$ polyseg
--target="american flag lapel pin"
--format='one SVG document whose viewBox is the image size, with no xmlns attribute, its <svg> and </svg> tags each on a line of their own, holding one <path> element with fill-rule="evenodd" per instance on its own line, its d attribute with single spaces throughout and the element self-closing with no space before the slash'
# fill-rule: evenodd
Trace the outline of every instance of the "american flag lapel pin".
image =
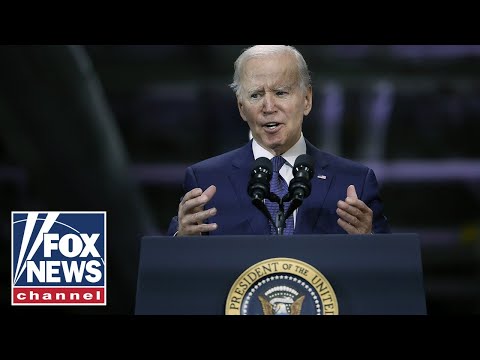
<svg viewBox="0 0 480 360">
<path fill-rule="evenodd" d="M 325 175 L 318 175 L 317 178 L 324 180 L 327 178 Z"/>
</svg>

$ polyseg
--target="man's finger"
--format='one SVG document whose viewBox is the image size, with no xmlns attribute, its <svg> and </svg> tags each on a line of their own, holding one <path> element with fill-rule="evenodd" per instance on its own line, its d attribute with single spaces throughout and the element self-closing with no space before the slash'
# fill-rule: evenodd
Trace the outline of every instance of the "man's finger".
<svg viewBox="0 0 480 360">
<path fill-rule="evenodd" d="M 358 230 L 353 226 L 341 218 L 338 218 L 337 222 L 339 226 L 349 234 L 354 234 L 358 233 Z"/>
<path fill-rule="evenodd" d="M 355 202 L 352 200 L 350 200 L 353 204 L 340 200 L 337 203 L 337 207 L 352 215 L 356 217 L 358 217 L 362 216 L 363 212 L 367 210 L 368 209 L 364 203 L 360 201 L 359 202 Z"/>
<path fill-rule="evenodd" d="M 210 201 L 215 194 L 216 193 L 216 189 L 215 185 L 210 185 L 203 193 L 203 195 L 207 196 L 207 202 Z"/>
<path fill-rule="evenodd" d="M 202 190 L 199 188 L 195 188 L 185 194 L 181 200 L 180 204 L 184 204 L 185 202 L 189 200 L 197 197 L 201 195 L 202 194 Z"/>
<path fill-rule="evenodd" d="M 339 217 L 348 223 L 354 226 L 356 226 L 359 224 L 360 220 L 355 216 L 339 208 L 338 207 L 336 212 Z"/>
<path fill-rule="evenodd" d="M 207 210 L 196 212 L 190 215 L 188 215 L 188 220 L 186 220 L 190 223 L 195 223 L 199 224 L 202 223 L 209 218 L 215 215 L 216 215 L 217 211 L 216 208 L 212 208 Z"/>
<path fill-rule="evenodd" d="M 347 197 L 349 197 L 353 199 L 358 199 L 357 192 L 356 194 L 355 186 L 353 185 L 349 185 L 347 189 Z"/>
</svg>

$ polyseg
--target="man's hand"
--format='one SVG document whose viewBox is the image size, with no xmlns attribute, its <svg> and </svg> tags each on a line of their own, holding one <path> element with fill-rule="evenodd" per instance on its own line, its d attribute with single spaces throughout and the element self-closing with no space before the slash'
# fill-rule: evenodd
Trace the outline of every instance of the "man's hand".
<svg viewBox="0 0 480 360">
<path fill-rule="evenodd" d="M 337 222 L 348 234 L 370 234 L 372 231 L 373 211 L 361 200 L 357 196 L 354 185 L 350 185 L 347 189 L 347 196 L 345 201 L 339 200 L 337 204 L 337 208 L 336 212 L 339 217 Z"/>
<path fill-rule="evenodd" d="M 217 211 L 215 207 L 204 211 L 204 205 L 210 201 L 216 192 L 216 187 L 212 185 L 203 192 L 201 188 L 196 188 L 186 193 L 179 205 L 178 212 L 178 229 L 177 236 L 199 235 L 203 232 L 209 232 L 217 229 L 217 223 L 205 224 L 203 223 L 205 220 L 215 215 Z"/>
</svg>

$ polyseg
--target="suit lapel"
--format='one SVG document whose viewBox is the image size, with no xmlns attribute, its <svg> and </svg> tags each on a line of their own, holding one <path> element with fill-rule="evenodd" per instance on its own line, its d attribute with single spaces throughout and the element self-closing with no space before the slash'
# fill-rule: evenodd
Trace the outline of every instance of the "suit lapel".
<svg viewBox="0 0 480 360">
<path fill-rule="evenodd" d="M 304 200 L 298 211 L 297 218 L 297 223 L 294 234 L 309 234 L 314 233 L 315 226 L 318 222 L 323 205 L 327 194 L 333 181 L 334 174 L 329 171 L 328 163 L 320 150 L 319 150 L 306 140 L 307 148 L 307 153 L 315 158 L 315 172 L 311 182 L 312 186 L 310 196 Z"/>
<path fill-rule="evenodd" d="M 246 221 L 249 223 L 252 233 L 257 234 L 269 234 L 269 229 L 268 222 L 265 216 L 256 208 L 252 205 L 251 200 L 247 192 L 247 188 L 250 178 L 250 174 L 254 159 L 251 141 L 240 149 L 240 154 L 232 162 L 232 169 L 228 177 L 234 189 L 239 208 L 244 209 L 252 209 L 244 213 L 238 214 L 239 223 Z"/>
</svg>

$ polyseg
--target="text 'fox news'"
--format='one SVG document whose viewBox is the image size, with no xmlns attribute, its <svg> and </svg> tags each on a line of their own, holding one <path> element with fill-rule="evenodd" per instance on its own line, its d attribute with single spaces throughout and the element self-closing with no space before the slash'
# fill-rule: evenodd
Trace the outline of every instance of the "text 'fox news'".
<svg viewBox="0 0 480 360">
<path fill-rule="evenodd" d="M 12 218 L 12 305 L 106 305 L 106 212 L 29 212 L 13 211 Z"/>
</svg>

